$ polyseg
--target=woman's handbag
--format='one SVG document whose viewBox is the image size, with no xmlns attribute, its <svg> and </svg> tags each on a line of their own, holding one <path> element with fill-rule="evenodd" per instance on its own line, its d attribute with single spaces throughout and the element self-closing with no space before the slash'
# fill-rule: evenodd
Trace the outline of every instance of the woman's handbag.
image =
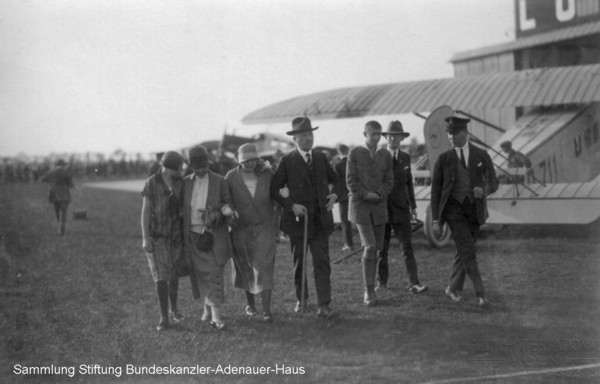
<svg viewBox="0 0 600 384">
<path fill-rule="evenodd" d="M 196 239 L 196 244 L 197 248 L 201 250 L 201 251 L 208 252 L 212 251 L 214 243 L 214 237 L 213 233 L 208 230 L 205 230 L 202 234 L 198 234 L 197 241 Z"/>
</svg>

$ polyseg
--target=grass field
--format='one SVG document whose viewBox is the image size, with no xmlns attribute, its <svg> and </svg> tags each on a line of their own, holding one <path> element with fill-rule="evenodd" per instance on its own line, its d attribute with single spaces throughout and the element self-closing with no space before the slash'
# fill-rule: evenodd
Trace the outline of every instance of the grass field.
<svg viewBox="0 0 600 384">
<path fill-rule="evenodd" d="M 380 296 L 381 304 L 375 308 L 363 307 L 360 257 L 356 256 L 332 267 L 333 307 L 341 313 L 338 319 L 326 321 L 315 318 L 314 287 L 311 280 L 311 313 L 300 315 L 293 314 L 294 297 L 288 244 L 279 245 L 276 266 L 276 289 L 272 300 L 276 323 L 268 325 L 245 317 L 243 293 L 227 285 L 224 317 L 229 329 L 219 333 L 200 321 L 201 305 L 191 298 L 189 281 L 183 279 L 180 286 L 180 308 L 186 319 L 165 333 L 155 332 L 158 314 L 152 281 L 141 246 L 139 219 L 141 200 L 139 193 L 83 188 L 69 209 L 87 209 L 88 220 L 73 221 L 70 214 L 65 238 L 55 235 L 54 220 L 45 185 L 0 185 L 0 309 L 1 353 L 0 382 L 130 382 L 351 383 L 415 383 L 546 370 L 542 373 L 474 380 L 478 382 L 543 383 L 600 383 L 600 368 L 552 371 L 557 368 L 600 363 L 600 234 L 598 223 L 584 227 L 507 228 L 492 232 L 486 231 L 479 244 L 479 264 L 492 306 L 489 311 L 476 308 L 471 283 L 467 281 L 464 303 L 454 304 L 444 295 L 453 249 L 430 249 L 421 233 L 414 239 L 421 280 L 431 288 L 425 295 L 410 295 L 404 288 L 404 269 L 397 242 L 393 242 L 390 289 Z M 304 374 L 234 375 L 125 375 L 127 363 L 136 367 L 167 366 L 303 367 Z M 15 375 L 14 365 L 25 367 L 51 366 L 76 368 L 74 378 L 63 375 Z M 81 374 L 80 365 L 123 368 L 122 376 Z M 341 255 L 341 233 L 336 231 L 330 241 L 332 260 Z"/>
</svg>

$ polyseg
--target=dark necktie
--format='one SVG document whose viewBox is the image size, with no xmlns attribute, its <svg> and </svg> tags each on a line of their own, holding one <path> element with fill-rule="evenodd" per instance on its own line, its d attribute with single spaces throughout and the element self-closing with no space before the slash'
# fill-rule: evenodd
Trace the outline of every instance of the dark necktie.
<svg viewBox="0 0 600 384">
<path fill-rule="evenodd" d="M 397 157 L 397 151 L 394 151 L 393 154 L 393 167 L 395 168 L 398 162 Z"/>
<path fill-rule="evenodd" d="M 310 168 L 312 168 L 312 159 L 310 153 L 307 152 L 305 156 L 306 156 L 306 160 L 307 164 L 309 167 Z"/>
<path fill-rule="evenodd" d="M 462 165 L 465 169 L 467 168 L 465 159 L 462 147 L 460 150 L 460 160 Z"/>
</svg>

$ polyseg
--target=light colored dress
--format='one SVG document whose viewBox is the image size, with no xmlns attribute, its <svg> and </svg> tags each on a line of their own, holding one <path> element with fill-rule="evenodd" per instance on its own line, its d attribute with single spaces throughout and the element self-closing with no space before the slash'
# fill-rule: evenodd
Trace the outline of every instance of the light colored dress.
<svg viewBox="0 0 600 384">
<path fill-rule="evenodd" d="M 270 196 L 270 186 L 273 173 L 267 169 L 258 176 L 246 178 L 242 175 L 246 172 L 239 167 L 229 171 L 225 177 L 228 186 L 233 208 L 237 211 L 239 217 L 237 226 L 232 230 L 232 236 L 234 248 L 233 258 L 235 267 L 234 274 L 234 286 L 239 288 L 256 295 L 264 290 L 273 290 L 273 284 L 274 264 L 276 251 L 276 240 L 274 224 L 275 210 L 275 203 Z"/>
</svg>

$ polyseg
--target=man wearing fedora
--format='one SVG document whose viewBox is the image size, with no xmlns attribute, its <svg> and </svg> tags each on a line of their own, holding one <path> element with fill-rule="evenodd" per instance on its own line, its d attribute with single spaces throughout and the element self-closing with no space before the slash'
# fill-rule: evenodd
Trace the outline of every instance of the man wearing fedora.
<svg viewBox="0 0 600 384">
<path fill-rule="evenodd" d="M 376 300 L 374 287 L 377 270 L 377 252 L 383 248 L 385 225 L 388 221 L 387 206 L 387 198 L 393 186 L 392 159 L 390 153 L 384 148 L 378 148 L 378 143 L 381 138 L 382 126 L 376 121 L 369 121 L 365 125 L 363 134 L 365 138 L 365 144 L 352 149 L 349 154 L 347 168 L 347 183 L 349 191 L 349 220 L 357 225 L 363 248 L 362 264 L 365 289 L 364 296 L 364 303 L 369 306 L 376 305 Z"/>
<path fill-rule="evenodd" d="M 467 125 L 470 119 L 451 116 L 446 118 L 448 138 L 453 148 L 441 154 L 435 164 L 432 177 L 431 204 L 433 223 L 433 231 L 438 234 L 443 223 L 447 221 L 452 232 L 456 250 L 449 285 L 446 290 L 446 294 L 454 301 L 461 301 L 465 277 L 467 274 L 473 283 L 478 305 L 486 308 L 489 304 L 486 297 L 476 258 L 476 241 L 480 226 L 485 223 L 488 216 L 486 196 L 498 190 L 498 182 L 490 156 L 483 150 L 469 143 L 467 139 L 468 135 Z"/>
<path fill-rule="evenodd" d="M 408 290 L 415 295 L 424 291 L 428 288 L 419 282 L 417 266 L 411 239 L 412 233 L 411 223 L 412 217 L 416 218 L 416 205 L 411 168 L 411 160 L 409 155 L 401 151 L 400 143 L 411 134 L 404 131 L 400 121 L 391 121 L 388 126 L 388 130 L 381 133 L 388 140 L 387 149 L 392 156 L 394 184 L 387 201 L 388 217 L 388 222 L 385 226 L 383 249 L 379 253 L 378 278 L 378 289 L 386 289 L 389 275 L 388 254 L 392 228 L 402 246 L 408 281 Z"/>
<path fill-rule="evenodd" d="M 330 280 L 331 270 L 329 254 L 329 237 L 334 230 L 332 208 L 337 199 L 336 189 L 337 175 L 323 153 L 312 150 L 314 139 L 313 131 L 319 128 L 313 128 L 309 119 L 304 117 L 298 117 L 292 120 L 292 130 L 287 132 L 296 143 L 297 148 L 282 158 L 271 184 L 271 195 L 283 208 L 282 230 L 290 237 L 294 266 L 294 281 L 297 301 L 295 311 L 300 312 L 306 310 L 300 305 L 302 296 L 308 299 L 308 291 L 302 292 L 302 279 L 306 272 L 302 270 L 304 229 L 304 219 L 308 220 L 307 243 L 313 258 L 313 268 L 318 304 L 318 316 L 328 318 L 334 314 L 330 306 L 331 300 L 331 284 Z M 286 186 L 289 193 L 280 193 Z"/>
</svg>

